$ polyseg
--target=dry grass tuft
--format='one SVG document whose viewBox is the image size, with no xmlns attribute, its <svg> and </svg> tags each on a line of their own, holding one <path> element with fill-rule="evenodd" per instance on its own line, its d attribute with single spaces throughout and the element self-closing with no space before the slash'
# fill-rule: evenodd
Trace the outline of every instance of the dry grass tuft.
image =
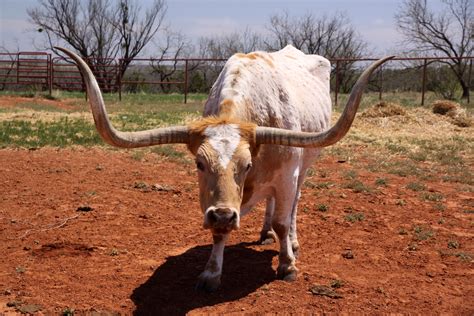
<svg viewBox="0 0 474 316">
<path fill-rule="evenodd" d="M 407 114 L 405 109 L 401 105 L 394 103 L 382 101 L 366 109 L 361 115 L 362 117 L 375 118 L 380 117 L 403 116 Z"/>
<path fill-rule="evenodd" d="M 457 103 L 452 101 L 446 100 L 437 100 L 432 103 L 432 109 L 433 113 L 442 115 L 446 115 L 452 117 L 456 115 L 456 113 L 460 112 L 461 110 L 460 104 Z"/>
<path fill-rule="evenodd" d="M 468 114 L 467 114 L 465 110 L 461 108 L 460 104 L 452 101 L 446 100 L 438 100 L 432 103 L 432 112 L 436 114 L 443 115 L 447 116 L 450 123 L 459 127 L 470 127 L 474 125 L 474 119 Z"/>
</svg>

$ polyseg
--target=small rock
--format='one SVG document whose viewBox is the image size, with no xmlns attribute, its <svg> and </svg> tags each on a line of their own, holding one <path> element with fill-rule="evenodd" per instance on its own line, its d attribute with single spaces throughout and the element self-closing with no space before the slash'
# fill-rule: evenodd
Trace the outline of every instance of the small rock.
<svg viewBox="0 0 474 316">
<path fill-rule="evenodd" d="M 152 190 L 155 191 L 162 191 L 166 192 L 173 191 L 173 188 L 169 187 L 169 186 L 157 184 L 153 184 L 151 187 Z"/>
<path fill-rule="evenodd" d="M 76 210 L 76 211 L 81 212 L 89 212 L 93 210 L 94 209 L 90 206 L 84 205 L 83 206 L 79 206 Z"/>
<path fill-rule="evenodd" d="M 435 273 L 433 272 L 426 272 L 426 275 L 431 278 L 434 278 L 435 277 Z"/>
<path fill-rule="evenodd" d="M 31 247 L 27 246 L 26 246 L 22 249 L 26 251 L 32 250 L 31 249 Z"/>
<path fill-rule="evenodd" d="M 347 250 L 342 253 L 342 257 L 346 259 L 354 259 L 354 256 L 351 250 Z"/>
<path fill-rule="evenodd" d="M 11 295 L 12 293 L 10 289 L 6 289 L 4 292 L 4 295 Z"/>
<path fill-rule="evenodd" d="M 343 296 L 335 291 L 331 288 L 327 286 L 323 285 L 316 285 L 312 287 L 311 286 L 310 290 L 313 295 L 317 295 L 326 296 L 332 298 L 337 298 L 335 299 L 343 298 Z"/>
<path fill-rule="evenodd" d="M 11 301 L 7 302 L 6 306 L 9 307 L 15 307 L 20 305 L 23 303 L 20 301 Z"/>
<path fill-rule="evenodd" d="M 27 305 L 16 306 L 17 310 L 24 314 L 33 314 L 39 311 L 41 311 L 42 307 L 40 305 L 32 304 L 25 304 Z"/>
</svg>

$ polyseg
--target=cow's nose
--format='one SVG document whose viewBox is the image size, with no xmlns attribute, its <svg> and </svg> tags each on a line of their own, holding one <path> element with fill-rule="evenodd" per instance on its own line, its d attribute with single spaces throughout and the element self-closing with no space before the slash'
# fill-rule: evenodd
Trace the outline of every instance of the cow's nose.
<svg viewBox="0 0 474 316">
<path fill-rule="evenodd" d="M 209 210 L 207 214 L 208 220 L 208 221 L 212 226 L 217 227 L 226 227 L 231 226 L 235 224 L 238 218 L 238 215 L 236 211 L 229 208 L 218 208 L 213 210 Z"/>
</svg>

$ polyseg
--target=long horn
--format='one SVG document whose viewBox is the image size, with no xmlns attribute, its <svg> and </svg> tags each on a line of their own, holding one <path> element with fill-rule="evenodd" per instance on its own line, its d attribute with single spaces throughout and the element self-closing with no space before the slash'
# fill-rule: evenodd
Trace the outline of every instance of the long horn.
<svg viewBox="0 0 474 316">
<path fill-rule="evenodd" d="M 289 146 L 300 147 L 324 147 L 329 146 L 337 142 L 344 137 L 350 128 L 355 117 L 362 95 L 370 77 L 374 70 L 387 61 L 396 56 L 390 56 L 378 60 L 368 67 L 359 78 L 353 87 L 345 108 L 341 116 L 335 125 L 330 129 L 326 131 L 318 133 L 292 131 L 290 130 L 267 127 L 257 127 L 256 132 L 256 140 L 257 144 L 269 144 Z"/>
<path fill-rule="evenodd" d="M 87 64 L 76 54 L 64 48 L 58 47 L 54 47 L 63 52 L 75 61 L 83 77 L 86 87 L 95 124 L 99 134 L 104 140 L 111 145 L 119 147 L 132 148 L 149 146 L 161 144 L 176 143 L 189 143 L 189 138 L 188 127 L 184 126 L 179 126 L 160 128 L 142 131 L 132 132 L 125 132 L 119 131 L 114 128 L 109 120 L 101 92 L 95 77 Z"/>
</svg>

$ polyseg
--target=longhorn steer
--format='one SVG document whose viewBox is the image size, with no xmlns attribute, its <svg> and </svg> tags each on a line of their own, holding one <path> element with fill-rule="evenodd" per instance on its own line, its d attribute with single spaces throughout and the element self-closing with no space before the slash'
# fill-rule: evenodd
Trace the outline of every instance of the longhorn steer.
<svg viewBox="0 0 474 316">
<path fill-rule="evenodd" d="M 204 271 L 199 278 L 197 287 L 214 291 L 220 284 L 224 246 L 230 232 L 239 228 L 240 216 L 244 215 L 258 202 L 265 198 L 267 203 L 264 224 L 261 234 L 261 241 L 278 238 L 280 243 L 279 263 L 276 276 L 288 281 L 295 280 L 297 273 L 295 260 L 299 247 L 296 228 L 297 205 L 306 171 L 323 147 L 334 144 L 347 133 L 355 116 L 364 89 L 372 72 L 390 57 L 379 60 L 371 65 L 359 78 L 352 91 L 344 111 L 337 123 L 330 130 L 331 106 L 329 85 L 330 73 L 330 62 L 318 55 L 306 55 L 292 46 L 273 53 L 259 52 L 233 55 L 227 62 L 212 88 L 204 109 L 204 118 L 187 126 L 169 127 L 137 132 L 123 132 L 115 130 L 108 119 L 100 89 L 90 69 L 82 59 L 66 49 L 58 48 L 76 61 L 85 81 L 92 111 L 97 129 L 102 138 L 111 145 L 129 148 L 171 143 L 185 143 L 195 156 L 198 175 L 201 208 L 204 214 L 203 226 L 212 232 L 214 242 L 211 255 Z"/>
</svg>

